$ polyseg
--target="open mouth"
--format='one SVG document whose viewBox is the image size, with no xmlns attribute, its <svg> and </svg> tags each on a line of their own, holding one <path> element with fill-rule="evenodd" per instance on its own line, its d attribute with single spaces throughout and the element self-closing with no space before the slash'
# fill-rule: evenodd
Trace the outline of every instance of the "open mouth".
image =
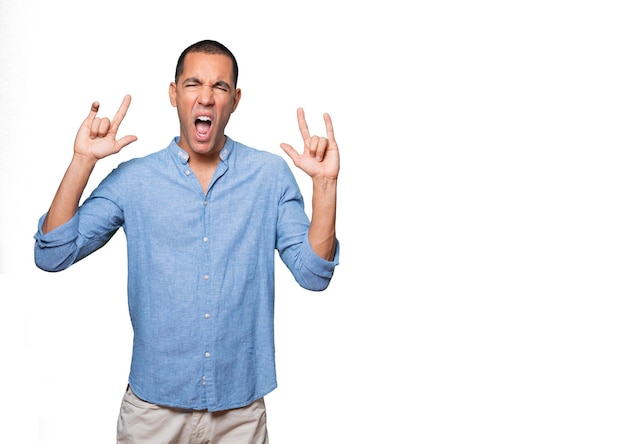
<svg viewBox="0 0 626 444">
<path fill-rule="evenodd" d="M 211 119 L 207 116 L 200 116 L 196 119 L 195 123 L 197 135 L 200 137 L 206 137 L 208 134 L 212 125 L 212 123 Z"/>
</svg>

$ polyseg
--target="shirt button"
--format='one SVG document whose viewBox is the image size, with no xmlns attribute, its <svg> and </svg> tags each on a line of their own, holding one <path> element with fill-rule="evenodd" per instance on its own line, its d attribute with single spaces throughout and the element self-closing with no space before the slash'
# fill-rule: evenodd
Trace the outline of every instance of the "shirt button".
<svg viewBox="0 0 626 444">
<path fill-rule="evenodd" d="M 203 240 L 205 243 L 208 242 L 208 237 L 204 237 Z"/>
<path fill-rule="evenodd" d="M 209 352 L 205 352 L 205 357 L 208 358 L 210 357 L 210 353 Z"/>
<path fill-rule="evenodd" d="M 204 275 L 203 278 L 204 280 L 208 280 L 209 278 L 209 276 L 208 275 Z"/>
<path fill-rule="evenodd" d="M 207 319 L 211 318 L 210 317 L 210 314 L 208 313 L 207 313 L 203 316 Z"/>
<path fill-rule="evenodd" d="M 190 174 L 191 174 L 189 170 L 186 170 L 185 173 L 188 177 Z"/>
<path fill-rule="evenodd" d="M 204 201 L 203 204 L 205 206 L 209 205 L 208 204 L 207 201 Z"/>
</svg>

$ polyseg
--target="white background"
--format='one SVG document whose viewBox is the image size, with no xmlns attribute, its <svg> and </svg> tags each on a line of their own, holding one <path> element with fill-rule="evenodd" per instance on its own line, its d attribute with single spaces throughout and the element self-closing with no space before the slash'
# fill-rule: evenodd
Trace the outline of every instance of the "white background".
<svg viewBox="0 0 626 444">
<path fill-rule="evenodd" d="M 278 389 L 266 398 L 271 443 L 622 443 L 626 441 L 625 279 L 626 257 L 625 227 L 626 15 L 619 1 L 495 1 L 379 2 L 181 1 L 174 2 L 2 0 L 0 4 L 0 332 L 2 356 L 0 375 L 0 441 L 10 443 L 111 443 L 128 370 L 132 335 L 125 302 L 125 246 L 121 232 L 101 251 L 63 273 L 49 274 L 36 269 L 31 258 L 37 220 L 46 210 L 70 158 L 74 136 L 94 99 L 101 102 L 101 116 L 112 116 L 127 92 L 134 98 L 119 134 L 136 134 L 140 140 L 98 165 L 88 189 L 121 160 L 162 149 L 178 131 L 175 109 L 169 105 L 167 92 L 179 53 L 190 44 L 205 37 L 223 41 L 239 59 L 243 97 L 226 133 L 236 140 L 283 155 L 279 142 L 300 143 L 294 111 L 304 106 L 312 132 L 323 133 L 322 113 L 328 111 L 333 118 L 342 161 L 338 221 L 342 255 L 333 282 L 324 294 L 301 291 L 279 263 L 276 308 Z M 299 170 L 295 173 L 308 200 L 311 185 Z"/>
</svg>

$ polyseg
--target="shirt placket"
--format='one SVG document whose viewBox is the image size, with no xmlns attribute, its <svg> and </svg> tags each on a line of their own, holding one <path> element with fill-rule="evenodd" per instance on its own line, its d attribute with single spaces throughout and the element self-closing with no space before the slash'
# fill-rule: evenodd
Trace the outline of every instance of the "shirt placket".
<svg viewBox="0 0 626 444">
<path fill-rule="evenodd" d="M 204 198 L 202 206 L 203 213 L 202 217 L 203 223 L 203 232 L 201 237 L 203 246 L 203 260 L 201 273 L 200 298 L 205 309 L 202 314 L 205 325 L 204 332 L 204 341 L 205 347 L 203 359 L 202 374 L 200 383 L 203 389 L 202 397 L 206 401 L 205 405 L 210 406 L 217 404 L 217 399 L 215 375 L 215 360 L 216 356 L 215 343 L 215 323 L 217 320 L 214 311 L 217 303 L 214 299 L 214 291 L 212 290 L 211 271 L 211 233 L 214 229 L 211 225 L 211 196 L 214 185 L 220 176 L 224 173 L 226 169 L 223 163 L 220 163 Z"/>
</svg>

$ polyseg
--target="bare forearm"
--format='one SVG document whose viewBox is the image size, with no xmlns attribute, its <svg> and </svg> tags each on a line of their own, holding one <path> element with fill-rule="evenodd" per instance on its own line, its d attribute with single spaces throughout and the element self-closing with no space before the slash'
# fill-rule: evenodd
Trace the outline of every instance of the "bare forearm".
<svg viewBox="0 0 626 444">
<path fill-rule="evenodd" d="M 312 217 L 309 232 L 309 242 L 314 252 L 319 256 L 329 261 L 333 260 L 335 253 L 336 234 L 335 229 L 336 213 L 337 181 L 324 179 L 323 180 L 313 180 L 312 209 Z"/>
<path fill-rule="evenodd" d="M 80 199 L 86 186 L 96 161 L 80 156 L 74 155 L 57 191 L 42 227 L 43 232 L 46 233 L 68 222 L 74 215 L 77 211 Z"/>
</svg>

